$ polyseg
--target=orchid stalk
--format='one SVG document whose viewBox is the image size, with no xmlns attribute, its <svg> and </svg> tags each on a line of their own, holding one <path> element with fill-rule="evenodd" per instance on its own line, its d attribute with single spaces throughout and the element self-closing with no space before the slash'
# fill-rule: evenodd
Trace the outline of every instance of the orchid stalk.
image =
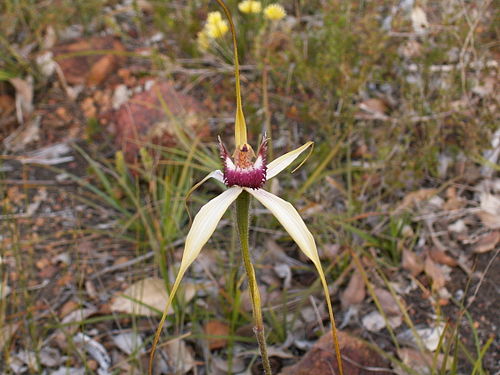
<svg viewBox="0 0 500 375">
<path fill-rule="evenodd" d="M 253 311 L 254 329 L 258 342 L 265 374 L 272 374 L 267 352 L 259 289 L 250 255 L 248 236 L 249 230 L 249 209 L 252 196 L 273 214 L 305 255 L 309 258 L 317 269 L 324 292 L 330 318 L 335 351 L 340 375 L 343 375 L 342 363 L 332 307 L 326 280 L 319 257 L 314 238 L 297 211 L 290 203 L 262 188 L 266 182 L 276 176 L 290 165 L 306 150 L 312 151 L 313 142 L 309 141 L 300 147 L 267 163 L 267 150 L 268 138 L 264 135 L 256 154 L 247 142 L 247 131 L 242 106 L 237 45 L 234 25 L 229 11 L 222 0 L 216 0 L 222 8 L 229 21 L 233 44 L 236 85 L 235 148 L 235 152 L 231 155 L 219 137 L 220 154 L 223 166 L 222 170 L 213 171 L 191 189 L 192 191 L 211 178 L 221 182 L 228 188 L 204 205 L 196 215 L 186 238 L 185 245 L 180 267 L 172 288 L 153 341 L 149 364 L 149 375 L 153 374 L 153 362 L 156 350 L 168 312 L 184 275 L 214 232 L 222 217 L 232 203 L 236 201 L 236 219 L 244 266 L 247 276 Z"/>
</svg>

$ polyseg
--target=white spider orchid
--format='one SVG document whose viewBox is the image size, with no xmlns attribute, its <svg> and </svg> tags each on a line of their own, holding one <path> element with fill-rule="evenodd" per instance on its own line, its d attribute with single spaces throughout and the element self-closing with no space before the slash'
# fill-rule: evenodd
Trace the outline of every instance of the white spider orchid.
<svg viewBox="0 0 500 375">
<path fill-rule="evenodd" d="M 199 255 L 202 249 L 214 232 L 222 217 L 232 203 L 245 191 L 249 193 L 271 212 L 286 230 L 302 252 L 312 261 L 318 271 L 325 295 L 331 321 L 333 325 L 334 317 L 326 281 L 319 257 L 314 238 L 297 211 L 290 203 L 262 188 L 265 182 L 276 176 L 296 160 L 299 155 L 312 146 L 313 142 L 309 141 L 300 147 L 279 157 L 268 164 L 266 162 L 267 139 L 264 137 L 258 151 L 256 159 L 252 164 L 254 153 L 252 149 L 246 142 L 237 147 L 231 160 L 223 143 L 219 140 L 223 169 L 213 171 L 193 187 L 196 188 L 209 179 L 212 178 L 224 183 L 228 188 L 203 206 L 196 215 L 186 238 L 183 256 L 177 276 L 171 290 L 168 302 L 164 311 L 168 311 L 182 279 L 189 267 Z M 166 317 L 165 313 L 160 323 L 162 327 Z M 334 333 L 335 342 L 337 347 L 336 333 Z"/>
<path fill-rule="evenodd" d="M 265 182 L 277 175 L 290 165 L 303 151 L 312 146 L 313 142 L 308 142 L 302 146 L 276 159 L 267 165 L 265 154 L 267 142 L 264 138 L 260 147 L 255 162 L 251 163 L 250 159 L 253 154 L 252 148 L 246 143 L 238 147 L 234 154 L 234 163 L 229 156 L 224 145 L 220 141 L 221 154 L 224 164 L 223 171 L 217 170 L 212 172 L 196 185 L 197 187 L 208 179 L 213 178 L 225 184 L 229 188 L 204 205 L 195 217 L 186 239 L 184 252 L 178 275 L 172 289 L 172 293 L 175 293 L 179 283 L 187 269 L 198 256 L 203 247 L 212 235 L 223 215 L 240 194 L 245 191 L 252 195 L 274 215 L 308 258 L 312 261 L 320 273 L 323 280 L 321 265 L 313 236 L 296 210 L 290 203 L 275 195 L 261 188 Z"/>
<path fill-rule="evenodd" d="M 256 155 L 247 141 L 247 130 L 242 108 L 237 49 L 234 27 L 229 11 L 221 0 L 217 0 L 227 15 L 233 40 L 236 84 L 235 151 L 231 157 L 219 137 L 220 154 L 223 161 L 223 168 L 212 172 L 190 190 L 193 191 L 210 178 L 216 179 L 226 185 L 227 189 L 204 205 L 196 215 L 186 238 L 184 250 L 179 270 L 173 285 L 153 342 L 149 366 L 149 375 L 152 371 L 154 355 L 168 311 L 182 279 L 189 267 L 199 255 L 202 249 L 214 232 L 222 217 L 232 203 L 236 201 L 236 217 L 245 268 L 248 276 L 249 287 L 252 300 L 256 334 L 261 352 L 265 374 L 271 374 L 263 330 L 264 330 L 260 302 L 260 296 L 253 267 L 250 261 L 248 241 L 248 213 L 250 196 L 254 197 L 274 215 L 305 255 L 312 261 L 318 272 L 324 291 L 332 327 L 332 331 L 340 374 L 343 374 L 339 348 L 328 288 L 317 250 L 314 238 L 297 211 L 290 203 L 262 188 L 264 184 L 284 170 L 314 143 L 310 141 L 267 164 L 267 139 L 265 135 Z"/>
<path fill-rule="evenodd" d="M 203 206 L 196 215 L 186 238 L 183 256 L 177 276 L 171 290 L 168 302 L 164 311 L 168 311 L 182 279 L 189 267 L 199 255 L 202 249 L 214 232 L 223 215 L 242 192 L 246 191 L 256 199 L 272 213 L 285 229 L 301 250 L 314 264 L 319 274 L 326 298 L 331 321 L 334 322 L 328 288 L 317 250 L 314 238 L 297 211 L 290 203 L 262 188 L 265 182 L 276 176 L 291 164 L 300 154 L 313 145 L 311 140 L 300 147 L 266 164 L 267 139 L 264 138 L 259 148 L 256 159 L 252 164 L 251 160 L 254 156 L 253 150 L 246 142 L 237 147 L 232 160 L 223 144 L 219 139 L 223 169 L 213 171 L 197 184 L 195 188 L 212 178 L 224 183 L 228 188 Z M 159 326 L 163 326 L 166 315 L 165 313 Z"/>
</svg>

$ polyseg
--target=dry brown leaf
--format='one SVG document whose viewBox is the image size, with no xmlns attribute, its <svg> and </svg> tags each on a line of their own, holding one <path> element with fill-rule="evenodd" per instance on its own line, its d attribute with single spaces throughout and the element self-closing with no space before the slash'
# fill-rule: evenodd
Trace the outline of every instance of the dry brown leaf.
<svg viewBox="0 0 500 375">
<path fill-rule="evenodd" d="M 449 187 L 446 191 L 446 195 L 447 199 L 443 206 L 443 209 L 448 210 L 456 210 L 462 208 L 466 205 L 466 201 L 465 200 L 458 197 L 455 187 Z"/>
<path fill-rule="evenodd" d="M 446 280 L 444 273 L 440 266 L 433 261 L 430 256 L 425 257 L 424 269 L 426 274 L 432 279 L 433 283 L 433 288 L 438 289 L 442 288 L 445 284 Z"/>
<path fill-rule="evenodd" d="M 168 358 L 168 363 L 173 373 L 178 374 L 178 373 L 183 374 L 187 373 L 193 369 L 196 364 L 194 357 L 191 350 L 187 346 L 184 340 L 179 339 L 168 342 L 164 350 L 166 351 Z"/>
<path fill-rule="evenodd" d="M 485 226 L 491 229 L 500 229 L 500 215 L 495 215 L 490 213 L 486 211 L 480 211 L 475 214 L 480 218 L 480 219 Z"/>
<path fill-rule="evenodd" d="M 360 272 L 356 268 L 351 276 L 351 277 L 347 287 L 343 292 L 340 297 L 342 309 L 346 309 L 353 305 L 360 304 L 364 300 L 366 295 L 365 286 L 363 279 Z"/>
<path fill-rule="evenodd" d="M 380 288 L 375 288 L 374 292 L 382 308 L 387 315 L 401 315 L 401 311 L 397 302 L 393 296 L 390 292 L 384 289 Z"/>
<path fill-rule="evenodd" d="M 377 332 L 386 327 L 386 322 L 383 316 L 377 311 L 373 311 L 362 317 L 362 324 L 364 328 L 371 332 Z"/>
<path fill-rule="evenodd" d="M 477 214 L 482 221 L 484 225 L 491 229 L 500 229 L 500 198 L 491 194 L 487 193 L 483 193 L 480 197 L 480 204 L 481 210 Z"/>
<path fill-rule="evenodd" d="M 146 278 L 135 283 L 130 286 L 122 293 L 113 299 L 110 307 L 112 312 L 121 312 L 145 316 L 155 316 L 164 309 L 168 300 L 168 294 L 163 280 L 159 278 Z M 194 292 L 192 290 L 190 293 L 186 293 L 185 296 L 186 301 L 189 301 L 194 296 Z M 170 308 L 168 313 L 172 314 L 174 309 Z"/>
<path fill-rule="evenodd" d="M 101 343 L 94 338 L 82 333 L 83 332 L 79 332 L 73 337 L 73 341 L 76 346 L 84 348 L 89 355 L 94 360 L 98 363 L 100 369 L 99 373 L 105 374 L 109 374 L 108 370 L 109 370 L 112 362 L 107 350 Z"/>
<path fill-rule="evenodd" d="M 204 328 L 205 333 L 208 337 L 207 336 L 208 346 L 210 350 L 219 349 L 225 347 L 227 343 L 227 337 L 230 331 L 230 327 L 226 324 L 222 322 L 216 320 L 212 320 L 207 322 Z"/>
<path fill-rule="evenodd" d="M 81 306 L 81 303 L 77 302 L 73 300 L 70 300 L 64 304 L 61 308 L 59 315 L 60 318 L 63 318 L 69 314 L 74 311 L 79 307 Z"/>
<path fill-rule="evenodd" d="M 432 248 L 429 252 L 430 257 L 436 262 L 442 264 L 452 267 L 456 267 L 459 263 L 453 258 L 448 255 L 443 251 L 436 248 Z"/>
<path fill-rule="evenodd" d="M 111 36 L 99 37 L 101 36 L 82 39 L 69 43 L 56 46 L 53 50 L 55 58 L 59 65 L 68 84 L 73 85 L 79 85 L 87 83 L 91 84 L 99 84 L 111 74 L 117 68 L 121 61 L 120 52 L 125 50 L 122 44 L 116 39 Z M 76 56 L 66 57 L 67 54 L 77 53 L 79 52 L 83 53 Z M 110 50 L 118 52 L 117 54 L 106 54 Z M 88 55 L 84 52 L 90 52 Z M 102 54 L 98 53 L 102 50 Z"/>
<path fill-rule="evenodd" d="M 410 272 L 412 276 L 416 276 L 421 273 L 424 269 L 424 263 L 420 257 L 410 250 L 404 249 L 403 252 L 402 263 L 402 267 Z"/>
<path fill-rule="evenodd" d="M 474 252 L 477 253 L 484 253 L 493 250 L 500 241 L 500 231 L 494 231 L 481 237 L 476 244 L 474 248 Z"/>
<path fill-rule="evenodd" d="M 433 357 L 432 353 L 423 353 L 418 350 L 410 348 L 401 348 L 397 350 L 397 352 L 399 357 L 405 365 L 416 371 L 419 374 L 430 374 L 433 361 Z"/>
<path fill-rule="evenodd" d="M 445 367 L 447 371 L 451 368 L 453 361 L 453 356 L 446 356 L 442 353 L 439 353 L 435 358 L 435 355 L 431 353 L 424 353 L 416 349 L 408 348 L 400 348 L 397 352 L 399 356 L 403 363 L 418 373 L 423 375 L 432 373 L 432 368 L 442 368 L 444 362 L 446 358 L 447 360 Z M 397 374 L 402 374 L 406 375 L 408 373 L 400 369 L 396 369 Z"/>
<path fill-rule="evenodd" d="M 233 357 L 232 361 L 231 366 L 229 364 L 227 358 L 223 358 L 218 356 L 212 356 L 212 367 L 210 368 L 208 373 L 211 375 L 225 375 L 229 373 L 229 368 L 231 367 L 233 374 L 240 374 L 244 371 L 246 367 L 245 362 L 243 358 L 239 356 L 235 358 Z"/>
<path fill-rule="evenodd" d="M 73 332 L 77 330 L 79 326 L 70 324 L 71 323 L 82 322 L 89 317 L 97 312 L 97 309 L 93 306 L 89 306 L 91 307 L 77 309 L 72 311 L 65 316 L 62 320 L 62 325 L 68 325 L 63 329 Z"/>
<path fill-rule="evenodd" d="M 60 348 L 64 350 L 68 349 L 68 338 L 81 328 L 79 324 L 70 324 L 73 323 L 82 322 L 89 317 L 94 314 L 98 311 L 94 306 L 89 306 L 91 307 L 78 309 L 73 311 L 69 313 L 63 318 L 61 322 L 62 326 L 55 334 L 55 341 Z"/>
<path fill-rule="evenodd" d="M 392 373 L 388 363 L 379 355 L 365 344 L 359 339 L 346 333 L 339 331 L 338 335 L 341 353 L 344 358 L 349 358 L 351 361 L 343 361 L 344 374 L 349 375 L 388 375 Z M 295 365 L 283 368 L 279 375 L 338 374 L 338 366 L 335 353 L 333 349 L 333 340 L 330 332 L 319 339 L 309 352 L 305 354 L 301 360 Z"/>
<path fill-rule="evenodd" d="M 438 347 L 445 329 L 445 324 L 438 324 L 429 327 L 425 327 L 416 329 L 409 328 L 397 334 L 397 338 L 401 344 L 406 345 L 413 346 L 414 348 L 418 348 L 417 340 L 415 335 L 419 336 L 422 343 L 426 349 L 432 352 L 436 351 Z"/>
<path fill-rule="evenodd" d="M 8 150 L 16 152 L 24 150 L 27 145 L 40 139 L 40 132 L 41 116 L 33 116 L 28 121 L 18 128 L 3 140 L 4 145 Z"/>
<path fill-rule="evenodd" d="M 87 84 L 90 86 L 96 86 L 103 82 L 111 73 L 116 67 L 118 62 L 115 55 L 105 55 L 98 60 L 91 68 L 88 74 L 87 79 Z"/>
<path fill-rule="evenodd" d="M 420 202 L 425 201 L 431 198 L 438 193 L 438 189 L 428 188 L 430 189 L 421 189 L 417 191 L 411 192 L 406 195 L 396 209 L 395 212 L 396 213 L 411 207 L 416 204 Z"/>
<path fill-rule="evenodd" d="M 119 334 L 111 336 L 115 345 L 121 350 L 128 355 L 132 355 L 134 353 L 138 353 L 142 354 L 146 352 L 143 341 L 141 335 L 136 332 L 124 332 Z"/>
<path fill-rule="evenodd" d="M 14 87 L 16 91 L 16 109 L 17 119 L 20 124 L 23 124 L 25 119 L 29 117 L 33 111 L 33 95 L 34 91 L 33 84 L 33 79 L 30 75 L 26 80 L 17 77 L 9 80 L 9 81 Z"/>
<path fill-rule="evenodd" d="M 44 346 L 46 347 L 42 347 L 38 354 L 40 362 L 41 365 L 49 367 L 54 367 L 59 366 L 62 362 L 62 357 L 60 351 L 57 349 L 52 347 Z"/>
<path fill-rule="evenodd" d="M 387 103 L 381 99 L 377 98 L 372 98 L 365 100 L 359 104 L 359 108 L 364 111 L 368 113 L 377 117 L 384 118 L 388 117 L 386 115 L 389 109 Z"/>
</svg>

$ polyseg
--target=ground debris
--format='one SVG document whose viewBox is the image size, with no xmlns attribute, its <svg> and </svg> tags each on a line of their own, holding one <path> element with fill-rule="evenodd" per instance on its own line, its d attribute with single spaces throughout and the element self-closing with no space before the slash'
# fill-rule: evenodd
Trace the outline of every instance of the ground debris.
<svg viewBox="0 0 500 375">
<path fill-rule="evenodd" d="M 132 96 L 128 101 L 122 98 L 118 101 L 122 103 L 117 110 L 111 110 L 100 115 L 101 122 L 107 126 L 116 137 L 117 146 L 123 150 L 127 161 L 134 161 L 141 144 L 157 144 L 165 146 L 174 146 L 178 141 L 177 135 L 180 130 L 194 136 L 208 136 L 208 129 L 201 104 L 192 97 L 183 94 L 175 89 L 172 81 L 150 81 L 152 83 L 145 85 L 144 91 Z"/>
<path fill-rule="evenodd" d="M 371 374 L 388 375 L 393 372 L 388 368 L 388 363 L 361 340 L 344 332 L 338 332 L 340 347 L 343 359 L 344 373 L 351 375 Z M 303 358 L 295 365 L 283 368 L 280 375 L 301 375 L 338 373 L 338 366 L 333 346 L 333 339 L 330 332 L 320 338 L 317 342 Z"/>
<path fill-rule="evenodd" d="M 163 280 L 158 278 L 146 278 L 131 285 L 124 291 L 115 297 L 110 304 L 111 311 L 118 312 L 123 312 L 137 315 L 152 316 L 156 316 L 158 311 L 163 311 L 168 300 L 168 294 Z M 173 308 L 170 306 L 169 314 L 173 314 Z"/>
<path fill-rule="evenodd" d="M 109 370 L 111 365 L 111 359 L 109 355 L 103 345 L 98 342 L 90 337 L 82 333 L 78 333 L 74 336 L 73 341 L 78 345 L 82 345 L 92 358 L 99 364 L 99 368 L 97 370 L 97 375 L 106 375 L 110 374 Z"/>
<path fill-rule="evenodd" d="M 207 336 L 208 346 L 210 350 L 219 349 L 225 347 L 227 343 L 227 337 L 230 331 L 230 327 L 226 324 L 220 321 L 215 320 L 211 320 L 205 324 L 204 331 Z"/>
<path fill-rule="evenodd" d="M 479 238 L 479 239 L 475 245 L 473 251 L 476 253 L 484 253 L 493 250 L 500 241 L 500 231 L 497 230 L 483 236 Z"/>
<path fill-rule="evenodd" d="M 353 305 L 356 305 L 362 303 L 366 296 L 365 285 L 361 273 L 355 269 L 346 288 L 342 293 L 340 298 L 342 306 L 342 309 L 346 309 Z"/>
<path fill-rule="evenodd" d="M 124 51 L 124 47 L 120 41 L 112 36 L 97 37 L 81 39 L 55 46 L 52 50 L 55 59 L 59 65 L 64 75 L 66 82 L 71 85 L 85 84 L 94 85 L 98 85 L 104 81 L 123 61 L 123 57 L 119 54 Z M 112 54 L 109 51 L 117 52 Z"/>
</svg>

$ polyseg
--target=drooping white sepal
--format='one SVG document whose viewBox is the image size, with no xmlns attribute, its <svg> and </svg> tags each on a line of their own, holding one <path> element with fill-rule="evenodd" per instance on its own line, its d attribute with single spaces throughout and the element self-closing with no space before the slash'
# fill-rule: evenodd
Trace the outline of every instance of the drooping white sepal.
<svg viewBox="0 0 500 375">
<path fill-rule="evenodd" d="M 254 189 L 244 189 L 252 195 L 270 211 L 274 215 L 296 243 L 304 254 L 316 265 L 320 264 L 320 262 L 314 238 L 295 208 L 288 202 L 279 197 L 268 192 L 262 189 L 252 190 Z"/>
</svg>

